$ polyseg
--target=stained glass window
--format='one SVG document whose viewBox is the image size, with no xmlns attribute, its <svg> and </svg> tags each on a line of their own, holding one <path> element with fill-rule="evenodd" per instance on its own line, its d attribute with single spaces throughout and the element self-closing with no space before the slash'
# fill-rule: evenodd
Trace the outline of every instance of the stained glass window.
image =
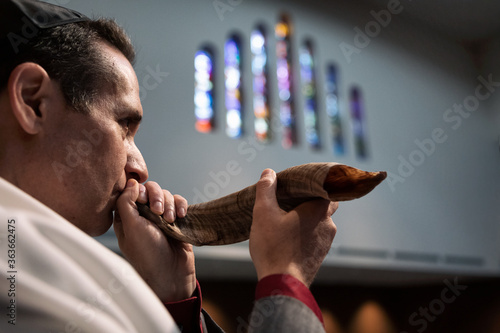
<svg viewBox="0 0 500 333">
<path fill-rule="evenodd" d="M 256 138 L 262 142 L 267 142 L 270 138 L 270 113 L 268 99 L 268 77 L 267 54 L 267 41 L 265 35 L 264 27 L 257 27 L 251 34 L 250 41 L 252 57 L 253 90 L 253 106 L 255 118 L 254 126 Z"/>
<path fill-rule="evenodd" d="M 196 119 L 195 128 L 200 132 L 204 133 L 211 132 L 214 126 L 214 93 L 213 60 L 213 55 L 207 47 L 198 51 L 195 55 L 194 61 L 195 75 L 195 90 L 194 94 L 195 114 Z"/>
<path fill-rule="evenodd" d="M 300 69 L 302 81 L 302 92 L 304 100 L 304 106 L 305 136 L 307 142 L 311 148 L 316 149 L 320 148 L 320 142 L 318 118 L 316 85 L 315 66 L 313 55 L 313 51 L 312 42 L 308 40 L 304 43 L 300 49 L 299 55 Z"/>
<path fill-rule="evenodd" d="M 366 138 L 365 127 L 364 123 L 365 119 L 363 104 L 361 93 L 359 89 L 355 87 L 351 89 L 350 94 L 351 113 L 351 117 L 353 129 L 354 139 L 356 154 L 359 158 L 366 158 L 368 154 L 367 153 L 367 145 Z"/>
<path fill-rule="evenodd" d="M 327 115 L 329 116 L 330 122 L 333 147 L 333 151 L 335 155 L 345 155 L 345 150 L 344 135 L 343 133 L 341 117 L 339 106 L 338 87 L 338 83 L 337 68 L 332 64 L 328 64 L 326 71 L 326 100 L 325 102 Z"/>
<path fill-rule="evenodd" d="M 242 101 L 241 78 L 241 44 L 240 40 L 237 36 L 233 35 L 226 41 L 224 49 L 225 67 L 225 92 L 226 114 L 226 134 L 232 138 L 239 138 L 242 134 Z"/>
<path fill-rule="evenodd" d="M 287 149 L 296 144 L 296 127 L 293 100 L 293 83 L 292 76 L 291 53 L 291 45 L 290 41 L 291 31 L 291 27 L 287 18 L 283 16 L 275 27 L 277 66 L 277 77 L 278 83 L 279 107 L 280 118 L 283 129 L 282 146 Z"/>
</svg>

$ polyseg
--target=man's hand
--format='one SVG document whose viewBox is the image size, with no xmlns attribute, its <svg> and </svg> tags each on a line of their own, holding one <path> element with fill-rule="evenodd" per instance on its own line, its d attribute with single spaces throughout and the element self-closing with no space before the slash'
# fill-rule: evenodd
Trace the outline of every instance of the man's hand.
<svg viewBox="0 0 500 333">
<path fill-rule="evenodd" d="M 267 169 L 262 174 L 261 178 L 257 184 L 255 205 L 253 212 L 253 219 L 250 236 L 250 252 L 259 280 L 266 276 L 274 274 L 289 274 L 300 280 L 307 286 L 311 284 L 320 266 L 331 246 L 336 232 L 336 227 L 330 216 L 338 209 L 338 203 L 332 203 L 324 199 L 318 199 L 304 203 L 287 213 L 279 208 L 276 198 L 276 175 L 273 170 Z"/>
<path fill-rule="evenodd" d="M 114 228 L 121 251 L 127 259 L 163 302 L 170 302 L 182 300 L 190 297 L 196 287 L 195 265 L 193 249 L 191 245 L 166 237 L 158 227 L 143 217 L 139 216 L 135 202 L 150 203 L 150 207 L 153 212 L 163 216 L 168 222 L 173 222 L 176 216 L 184 217 L 188 206 L 187 201 L 182 197 L 163 190 L 156 182 L 148 182 L 144 186 L 133 179 L 129 179 L 126 188 L 117 201 L 117 209 L 115 213 Z"/>
</svg>

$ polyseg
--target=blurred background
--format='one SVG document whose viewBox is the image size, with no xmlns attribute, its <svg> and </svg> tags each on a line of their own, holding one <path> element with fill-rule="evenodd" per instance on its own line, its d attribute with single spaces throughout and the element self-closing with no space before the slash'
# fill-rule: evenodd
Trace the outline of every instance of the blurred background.
<svg viewBox="0 0 500 333">
<path fill-rule="evenodd" d="M 500 3 L 489 1 L 334 0 L 330 1 L 167 0 L 52 0 L 90 16 L 114 17 L 128 31 L 139 53 L 135 67 L 140 85 L 145 117 L 136 141 L 148 164 L 150 179 L 195 203 L 214 199 L 255 183 L 264 167 L 279 171 L 297 164 L 327 161 L 343 163 L 369 171 L 387 170 L 389 177 L 369 195 L 358 200 L 342 203 L 334 218 L 338 228 L 336 239 L 311 289 L 324 313 L 327 332 L 500 332 L 500 204 L 500 64 Z M 204 306 L 228 332 L 244 332 L 251 309 L 256 278 L 246 243 L 229 246 L 196 248 L 197 270 L 204 297 Z M 119 254 L 112 230 L 98 239 Z"/>
</svg>

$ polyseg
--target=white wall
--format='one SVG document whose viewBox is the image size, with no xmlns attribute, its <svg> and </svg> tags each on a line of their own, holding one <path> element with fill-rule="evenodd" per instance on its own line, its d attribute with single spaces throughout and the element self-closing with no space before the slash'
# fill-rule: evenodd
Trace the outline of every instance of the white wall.
<svg viewBox="0 0 500 333">
<path fill-rule="evenodd" d="M 236 161 L 241 169 L 239 175 L 230 177 L 228 185 L 219 186 L 219 197 L 256 182 L 263 168 L 270 167 L 278 171 L 293 165 L 316 161 L 337 161 L 370 171 L 388 170 L 391 177 L 365 198 L 342 204 L 334 216 L 338 229 L 334 246 L 324 265 L 335 267 L 365 267 L 488 275 L 500 273 L 499 241 L 500 235 L 499 213 L 500 155 L 498 144 L 500 91 L 496 85 L 489 92 L 477 77 L 500 83 L 500 69 L 494 60 L 500 53 L 500 46 L 490 50 L 488 64 L 481 69 L 475 68 L 469 56 L 459 44 L 406 18 L 403 3 L 396 7 L 389 23 L 373 36 L 367 46 L 356 44 L 354 28 L 374 27 L 374 17 L 370 12 L 384 9 L 336 1 L 327 6 L 318 1 L 307 5 L 291 2 L 221 0 L 217 2 L 196 0 L 170 1 L 71 0 L 66 5 L 89 15 L 94 13 L 115 17 L 131 35 L 138 50 L 137 73 L 140 82 L 146 79 L 150 70 L 164 72 L 154 90 L 143 89 L 145 117 L 137 141 L 149 166 L 150 179 L 194 202 L 196 190 L 211 198 L 205 187 L 214 181 L 210 174 L 224 171 L 228 162 Z M 321 135 L 325 146 L 318 152 L 310 151 L 303 139 L 304 128 L 299 108 L 299 147 L 285 151 L 281 146 L 277 129 L 275 141 L 265 146 L 255 145 L 253 139 L 251 101 L 246 99 L 245 136 L 237 140 L 228 139 L 224 133 L 222 52 L 225 38 L 233 31 L 240 33 L 247 46 L 253 26 L 262 22 L 271 30 L 281 12 L 290 14 L 294 27 L 294 53 L 303 38 L 311 37 L 317 47 L 317 61 L 321 71 L 330 60 L 338 65 L 341 103 L 345 128 L 349 125 L 347 96 L 350 86 L 359 86 L 364 96 L 370 158 L 362 161 L 355 157 L 350 131 L 347 127 L 349 149 L 345 157 L 333 156 L 331 147 L 328 120 L 322 113 Z M 207 42 L 215 45 L 218 57 L 218 130 L 212 134 L 201 134 L 194 130 L 193 91 L 193 56 L 198 47 Z M 249 260 L 244 244 L 235 247 L 201 248 L 197 257 L 210 263 L 213 255 Z M 250 55 L 248 46 L 244 50 L 245 94 L 251 96 Z M 449 110 L 459 104 L 476 102 L 476 89 L 484 99 L 477 105 L 469 104 L 475 111 L 459 114 Z M 340 46 L 343 42 L 359 48 L 348 61 Z M 409 169 L 401 167 L 402 159 L 420 164 Z M 213 3 L 225 4 L 227 11 L 218 13 Z M 427 151 L 422 151 L 415 141 L 427 143 Z M 270 53 L 271 70 L 275 69 L 275 55 Z M 272 106 L 276 109 L 277 96 L 272 95 Z M 324 81 L 324 72 L 318 71 L 320 83 Z M 275 42 L 270 37 L 271 49 Z"/>
</svg>

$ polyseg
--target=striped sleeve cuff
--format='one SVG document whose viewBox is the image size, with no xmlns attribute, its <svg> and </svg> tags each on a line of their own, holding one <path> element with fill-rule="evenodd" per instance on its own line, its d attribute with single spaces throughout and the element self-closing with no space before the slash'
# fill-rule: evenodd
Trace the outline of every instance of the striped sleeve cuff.
<svg viewBox="0 0 500 333">
<path fill-rule="evenodd" d="M 278 274 L 274 275 L 270 275 L 263 278 L 259 281 L 256 288 L 255 301 L 265 297 L 280 295 L 292 297 L 300 301 L 310 308 L 315 314 L 323 325 L 324 325 L 323 317 L 320 309 L 314 297 L 310 291 L 301 281 L 290 275 L 282 274 Z"/>
</svg>

